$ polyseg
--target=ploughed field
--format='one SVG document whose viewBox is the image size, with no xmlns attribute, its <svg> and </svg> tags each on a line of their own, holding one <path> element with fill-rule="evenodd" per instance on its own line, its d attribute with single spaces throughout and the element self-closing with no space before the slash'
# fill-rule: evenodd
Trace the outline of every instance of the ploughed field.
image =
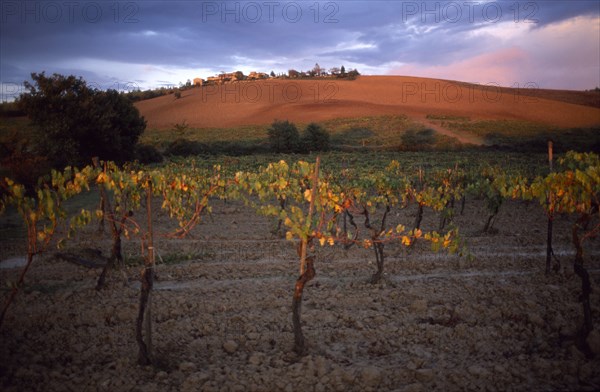
<svg viewBox="0 0 600 392">
<path fill-rule="evenodd" d="M 338 118 L 394 115 L 403 114 L 419 122 L 432 115 L 473 117 L 482 120 L 518 120 L 544 124 L 551 127 L 569 128 L 597 126 L 600 121 L 600 108 L 597 93 L 532 89 L 529 85 L 516 88 L 499 88 L 495 84 L 479 85 L 445 80 L 402 76 L 360 76 L 357 80 L 319 79 L 308 80 L 282 79 L 236 82 L 219 86 L 207 86 L 183 91 L 180 99 L 174 99 L 173 94 L 135 103 L 137 107 L 148 122 L 149 129 L 171 130 L 174 124 L 184 122 L 193 128 L 234 127 L 250 125 L 267 125 L 278 119 L 300 123 L 321 122 Z"/>
<path fill-rule="evenodd" d="M 156 235 L 157 276 L 152 297 L 153 342 L 156 367 L 138 367 L 134 328 L 139 298 L 139 263 L 109 274 L 108 287 L 98 292 L 94 289 L 99 270 L 61 261 L 49 255 L 35 261 L 26 279 L 26 286 L 8 312 L 0 337 L 0 388 L 4 391 L 341 391 L 518 390 L 592 390 L 600 388 L 600 336 L 597 325 L 600 318 L 600 245 L 597 239 L 586 244 L 585 264 L 592 276 L 592 312 L 597 326 L 588 339 L 597 359 L 586 359 L 571 337 L 584 320 L 578 298 L 582 284 L 569 267 L 574 253 L 569 242 L 572 217 L 562 216 L 555 221 L 554 248 L 564 270 L 544 276 L 546 217 L 537 203 L 505 202 L 491 234 L 480 233 L 488 214 L 482 202 L 468 199 L 464 213 L 454 218 L 475 259 L 432 253 L 424 242 L 408 250 L 392 243 L 385 245 L 385 276 L 380 284 L 366 283 L 375 270 L 373 250 L 324 246 L 317 249 L 316 276 L 305 289 L 302 318 L 310 353 L 300 357 L 292 353 L 293 339 L 291 313 L 293 286 L 298 273 L 298 258 L 291 243 L 269 233 L 276 223 L 237 203 L 215 201 L 213 213 L 193 233 L 193 238 L 168 240 Z M 92 247 L 109 253 L 110 234 L 97 234 L 97 226 L 85 228 L 69 246 L 72 251 Z M 1 242 L 3 258 L 25 254 L 21 243 L 4 238 Z M 412 223 L 417 209 L 409 208 L 391 216 L 390 225 Z M 140 241 L 133 239 L 124 243 L 124 254 L 131 259 L 140 257 Z M 17 280 L 20 268 L 0 268 L 1 285 Z M 426 210 L 423 228 L 437 228 L 439 216 Z M 157 234 L 169 223 L 164 215 L 155 221 Z M 9 292 L 2 291 L 2 302 Z"/>
</svg>

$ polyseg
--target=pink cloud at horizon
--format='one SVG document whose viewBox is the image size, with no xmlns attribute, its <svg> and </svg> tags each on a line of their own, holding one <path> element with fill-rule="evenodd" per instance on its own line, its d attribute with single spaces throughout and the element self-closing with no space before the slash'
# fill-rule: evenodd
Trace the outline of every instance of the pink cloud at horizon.
<svg viewBox="0 0 600 392">
<path fill-rule="evenodd" d="M 512 47 L 476 56 L 447 65 L 433 66 L 421 66 L 414 64 L 409 64 L 395 69 L 390 73 L 411 76 L 428 77 L 484 84 L 496 84 L 502 86 L 508 87 L 512 86 L 516 83 L 523 84 L 532 81 L 520 81 L 515 66 L 529 62 L 528 54 L 520 48 Z"/>
<path fill-rule="evenodd" d="M 577 17 L 537 29 L 524 29 L 517 32 L 510 31 L 504 36 L 500 26 L 480 33 L 494 38 L 497 47 L 482 53 L 447 64 L 435 65 L 425 65 L 410 63 L 390 70 L 389 74 L 396 74 L 446 79 L 485 84 L 494 83 L 505 87 L 535 85 L 541 88 L 572 89 L 577 90 L 590 89 L 600 86 L 600 17 Z"/>
</svg>

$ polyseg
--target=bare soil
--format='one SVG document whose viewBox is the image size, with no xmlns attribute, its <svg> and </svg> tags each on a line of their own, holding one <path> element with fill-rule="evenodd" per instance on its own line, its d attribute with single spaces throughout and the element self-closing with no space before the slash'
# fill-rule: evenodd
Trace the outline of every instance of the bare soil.
<svg viewBox="0 0 600 392">
<path fill-rule="evenodd" d="M 140 102 L 136 105 L 147 120 L 149 129 L 171 129 L 175 123 L 186 122 L 189 126 L 197 128 L 225 128 L 251 124 L 256 125 L 270 124 L 276 119 L 302 123 L 325 121 L 337 118 L 389 115 L 406 115 L 412 119 L 424 118 L 428 115 L 466 116 L 475 119 L 508 119 L 523 120 L 564 128 L 587 127 L 600 124 L 600 107 L 596 103 L 595 93 L 501 88 L 494 86 L 483 86 L 445 80 L 399 76 L 362 76 L 353 81 L 331 79 L 321 80 L 290 80 L 280 79 L 249 82 L 237 82 L 219 86 L 208 86 L 183 91 L 180 100 L 170 95 Z"/>
<path fill-rule="evenodd" d="M 568 266 L 573 254 L 569 244 L 570 217 L 558 217 L 555 228 L 555 248 L 564 268 L 560 273 L 544 276 L 546 218 L 537 205 L 511 202 L 503 205 L 493 234 L 481 234 L 487 213 L 480 202 L 468 200 L 465 215 L 456 218 L 475 260 L 430 252 L 423 242 L 410 249 L 387 243 L 385 279 L 379 285 L 366 283 L 375 270 L 373 250 L 327 247 L 317 250 L 316 278 L 307 285 L 303 306 L 304 331 L 309 344 L 309 354 L 300 358 L 292 353 L 291 301 L 299 264 L 290 243 L 269 234 L 275 224 L 235 203 L 215 202 L 214 211 L 194 233 L 194 238 L 170 241 L 157 235 L 158 275 L 152 299 L 155 367 L 138 367 L 134 330 L 139 294 L 139 266 L 131 266 L 110 274 L 108 288 L 97 292 L 94 288 L 99 271 L 47 257 L 36 261 L 0 332 L 0 390 L 5 391 L 335 391 L 596 390 L 600 387 L 600 335 L 597 328 L 588 339 L 597 359 L 587 359 L 570 339 L 582 322 L 579 281 Z M 592 310 L 597 324 L 600 319 L 600 245 L 597 240 L 586 244 L 586 263 L 593 279 Z M 91 226 L 70 248 L 98 248 L 107 253 L 111 247 L 108 234 L 101 235 Z M 18 268 L 1 268 L 0 281 L 3 287 L 18 276 Z M 415 210 L 409 209 L 393 215 L 391 224 L 412 222 Z M 129 258 L 140 256 L 139 240 L 126 240 L 124 252 Z M 19 244 L 2 242 L 3 259 L 23 251 Z M 423 228 L 436 228 L 439 217 L 427 211 Z M 155 220 L 160 233 L 170 224 L 164 215 Z"/>
</svg>

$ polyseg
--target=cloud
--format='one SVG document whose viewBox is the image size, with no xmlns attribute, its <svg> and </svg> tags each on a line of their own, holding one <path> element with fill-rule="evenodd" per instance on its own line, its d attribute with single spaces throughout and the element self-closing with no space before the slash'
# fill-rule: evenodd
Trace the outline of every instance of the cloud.
<svg viewBox="0 0 600 392">
<path fill-rule="evenodd" d="M 600 39 L 598 32 L 600 1 L 484 1 L 478 2 L 396 1 L 290 2 L 179 1 L 117 2 L 51 2 L 52 7 L 62 7 L 60 21 L 50 21 L 52 9 L 43 1 L 30 2 L 28 12 L 19 1 L 2 2 L 0 30 L 0 82 L 28 79 L 30 72 L 62 72 L 100 81 L 144 79 L 146 89 L 167 82 L 176 84 L 197 76 L 205 77 L 223 70 L 264 71 L 286 72 L 290 68 L 309 70 L 317 62 L 325 68 L 344 65 L 366 73 L 415 73 L 457 79 L 499 80 L 510 84 L 520 81 L 535 81 L 546 87 L 592 88 L 597 83 Z M 102 7 L 99 19 L 91 22 L 94 16 L 92 7 Z M 264 4 L 277 4 L 269 11 Z M 466 4 L 476 4 L 472 13 Z M 499 8 L 498 21 L 492 18 Z M 453 11 L 458 6 L 460 18 Z"/>
<path fill-rule="evenodd" d="M 395 74 L 426 77 L 437 78 L 485 84 L 497 84 L 503 86 L 512 86 L 518 78 L 518 67 L 530 61 L 527 53 L 521 49 L 512 46 L 512 48 L 502 49 L 469 58 L 446 65 L 421 66 L 416 64 L 405 65 L 393 70 L 391 73 Z"/>
<path fill-rule="evenodd" d="M 419 62 L 408 62 L 399 67 L 391 69 L 388 73 L 431 77 L 481 83 L 493 83 L 508 87 L 512 86 L 535 85 L 544 88 L 587 89 L 600 86 L 600 18 L 596 16 L 580 16 L 538 28 L 514 28 L 504 36 L 500 25 L 474 31 L 470 36 L 482 39 L 485 43 L 494 42 L 493 49 L 488 49 L 484 53 L 465 57 L 443 64 L 431 64 Z"/>
</svg>

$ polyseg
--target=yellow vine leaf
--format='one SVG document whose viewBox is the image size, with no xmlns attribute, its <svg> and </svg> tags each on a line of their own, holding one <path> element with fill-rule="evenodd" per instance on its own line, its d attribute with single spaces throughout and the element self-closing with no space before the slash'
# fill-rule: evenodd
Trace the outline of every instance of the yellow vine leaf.
<svg viewBox="0 0 600 392">
<path fill-rule="evenodd" d="M 106 180 L 106 174 L 103 172 L 101 172 L 98 176 L 96 180 L 96 183 L 101 184 L 105 182 Z"/>
<path fill-rule="evenodd" d="M 306 201 L 310 203 L 311 201 L 311 191 L 310 189 L 306 189 L 304 193 L 304 197 Z"/>
</svg>

